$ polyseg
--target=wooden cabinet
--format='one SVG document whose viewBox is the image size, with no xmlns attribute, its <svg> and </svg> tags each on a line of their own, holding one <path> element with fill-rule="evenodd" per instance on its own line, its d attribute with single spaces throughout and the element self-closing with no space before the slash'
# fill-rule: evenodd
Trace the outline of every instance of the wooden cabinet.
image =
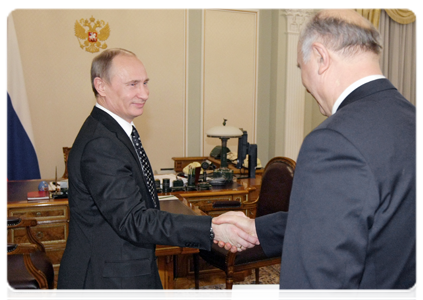
<svg viewBox="0 0 423 300">
<path fill-rule="evenodd" d="M 69 226 L 69 209 L 67 204 L 67 200 L 51 200 L 43 202 L 33 202 L 23 201 L 9 202 L 7 208 L 7 217 L 22 217 L 35 218 L 39 222 L 37 226 L 31 229 L 36 237 L 44 244 L 47 256 L 49 257 L 53 265 L 55 276 L 55 288 L 57 285 L 57 281 L 61 258 L 65 249 Z M 8 242 L 13 243 L 29 243 L 24 232 L 25 229 L 22 228 L 18 229 L 11 229 L 8 233 Z"/>
<path fill-rule="evenodd" d="M 189 164 L 193 162 L 198 162 L 200 163 L 209 158 L 207 157 L 174 157 L 172 158 L 174 161 L 174 171 L 178 173 L 183 171 L 183 168 Z"/>
<path fill-rule="evenodd" d="M 198 192 L 191 192 L 181 193 L 180 196 L 186 199 L 190 205 L 197 207 L 206 214 L 212 216 L 212 217 L 217 216 L 228 211 L 241 211 L 251 218 L 254 218 L 256 213 L 256 204 L 257 198 L 251 197 L 251 193 L 256 189 L 253 188 L 243 189 L 238 186 L 238 189 L 227 189 L 220 191 L 210 191 L 206 193 L 202 191 Z"/>
</svg>

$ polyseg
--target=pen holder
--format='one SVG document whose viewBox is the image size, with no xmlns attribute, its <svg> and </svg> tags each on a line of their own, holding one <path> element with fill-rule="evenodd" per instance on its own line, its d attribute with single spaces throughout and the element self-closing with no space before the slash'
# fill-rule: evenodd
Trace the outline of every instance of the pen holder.
<svg viewBox="0 0 423 300">
<path fill-rule="evenodd" d="M 195 182 L 195 175 L 190 175 L 192 174 L 188 175 L 187 181 L 187 185 L 189 186 L 193 186 Z"/>
<path fill-rule="evenodd" d="M 183 191 L 184 189 L 184 185 L 183 181 L 178 179 L 179 180 L 174 180 L 172 186 L 171 190 L 173 191 L 171 192 L 176 191 Z"/>
<path fill-rule="evenodd" d="M 171 192 L 170 183 L 170 179 L 166 178 L 164 179 L 163 179 L 162 183 L 163 193 L 167 193 Z"/>
<path fill-rule="evenodd" d="M 162 193 L 161 184 L 159 179 L 156 179 L 155 181 L 155 185 L 157 193 Z"/>
</svg>

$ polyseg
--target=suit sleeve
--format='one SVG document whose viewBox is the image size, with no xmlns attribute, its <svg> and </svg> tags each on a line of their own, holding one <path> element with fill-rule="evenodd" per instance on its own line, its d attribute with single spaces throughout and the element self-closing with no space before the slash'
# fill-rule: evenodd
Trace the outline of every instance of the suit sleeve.
<svg viewBox="0 0 423 300">
<path fill-rule="evenodd" d="M 371 171 L 365 159 L 354 145 L 343 136 L 336 132 L 328 129 L 321 129 L 313 132 L 305 139 L 298 158 L 291 195 L 289 212 L 283 244 L 280 284 L 281 288 L 296 289 L 318 288 L 323 289 L 348 288 L 358 288 L 363 272 L 363 268 L 366 254 L 369 229 L 373 222 L 374 211 L 377 207 L 372 207 L 378 198 L 378 191 Z"/>
<path fill-rule="evenodd" d="M 81 171 L 84 184 L 100 212 L 116 233 L 123 238 L 135 244 L 163 244 L 197 248 L 209 250 L 212 242 L 209 235 L 211 220 L 210 216 L 193 216 L 173 214 L 155 209 L 146 208 L 146 201 L 142 195 L 148 195 L 141 192 L 139 180 L 141 180 L 139 167 L 124 144 L 110 138 L 97 138 L 87 144 L 82 155 L 81 164 Z"/>
<path fill-rule="evenodd" d="M 288 212 L 278 212 L 266 215 L 259 217 L 255 219 L 256 231 L 262 248 L 266 255 L 270 257 L 280 256 L 282 253 L 282 247 L 283 245 L 286 227 Z"/>
</svg>

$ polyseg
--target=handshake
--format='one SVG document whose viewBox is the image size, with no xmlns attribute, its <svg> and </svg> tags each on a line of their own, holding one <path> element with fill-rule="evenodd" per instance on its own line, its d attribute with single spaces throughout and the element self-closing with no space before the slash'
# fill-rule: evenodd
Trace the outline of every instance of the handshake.
<svg viewBox="0 0 423 300">
<path fill-rule="evenodd" d="M 257 235 L 255 225 L 255 220 L 249 218 L 242 212 L 228 212 L 212 219 L 212 226 L 215 237 L 214 238 L 214 243 L 218 244 L 219 247 L 223 247 L 227 250 L 229 250 L 234 253 L 238 251 L 242 251 L 260 244 Z"/>
</svg>

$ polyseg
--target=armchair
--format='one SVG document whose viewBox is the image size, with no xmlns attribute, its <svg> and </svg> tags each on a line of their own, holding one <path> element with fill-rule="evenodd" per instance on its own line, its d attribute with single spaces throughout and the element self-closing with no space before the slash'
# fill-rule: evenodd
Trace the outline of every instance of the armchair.
<svg viewBox="0 0 423 300">
<path fill-rule="evenodd" d="M 233 284 L 233 277 L 234 273 L 255 268 L 256 285 L 259 283 L 259 268 L 265 266 L 281 263 L 281 257 L 267 257 L 263 251 L 261 245 L 255 247 L 241 252 L 233 253 L 213 244 L 211 251 L 200 250 L 199 254 L 194 255 L 195 288 L 199 288 L 199 256 L 208 263 L 224 271 L 226 275 L 226 289 L 231 289 Z M 290 195 L 296 162 L 286 157 L 275 157 L 268 162 L 263 172 L 261 189 L 257 203 L 257 217 L 279 211 L 288 211 Z"/>
<path fill-rule="evenodd" d="M 36 239 L 30 228 L 37 225 L 37 221 L 34 219 L 26 219 L 14 218 L 8 217 L 7 224 L 8 231 L 20 228 L 25 228 L 26 233 L 29 243 L 15 244 L 7 244 L 7 274 L 9 285 L 15 289 L 52 289 L 54 285 L 54 272 L 52 264 L 50 260 L 47 256 L 43 244 Z"/>
</svg>

